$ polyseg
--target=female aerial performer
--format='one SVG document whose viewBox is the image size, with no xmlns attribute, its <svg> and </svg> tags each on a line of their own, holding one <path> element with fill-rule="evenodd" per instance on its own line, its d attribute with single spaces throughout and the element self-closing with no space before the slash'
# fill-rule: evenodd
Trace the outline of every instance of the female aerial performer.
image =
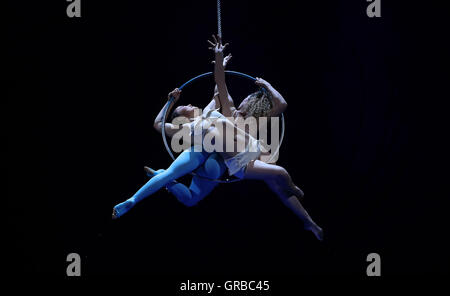
<svg viewBox="0 0 450 296">
<path fill-rule="evenodd" d="M 303 207 L 298 199 L 303 197 L 303 193 L 298 187 L 294 185 L 289 175 L 285 169 L 279 166 L 262 162 L 258 159 L 261 153 L 258 141 L 243 131 L 235 127 L 234 123 L 223 117 L 233 117 L 246 116 L 245 112 L 255 106 L 247 103 L 253 99 L 249 96 L 237 110 L 230 95 L 229 96 L 225 81 L 223 50 L 227 46 L 218 41 L 213 35 L 215 43 L 210 42 L 215 53 L 215 69 L 214 73 L 218 91 L 218 97 L 223 115 L 215 109 L 217 96 L 205 109 L 201 117 L 193 118 L 198 109 L 190 105 L 178 107 L 175 111 L 179 115 L 192 119 L 193 121 L 183 125 L 192 130 L 197 123 L 203 125 L 204 119 L 214 118 L 221 124 L 232 125 L 238 133 L 234 141 L 244 141 L 248 143 L 245 151 L 235 152 L 218 152 L 223 159 L 229 173 L 243 179 L 254 179 L 263 180 L 280 197 L 284 204 L 292 210 L 304 223 L 304 228 L 313 232 L 319 240 L 323 240 L 323 231 L 311 218 Z M 214 155 L 210 157 L 210 153 L 205 151 L 197 152 L 191 147 L 181 153 L 168 169 L 155 172 L 154 177 L 150 180 L 128 200 L 114 207 L 113 218 L 118 218 L 132 208 L 136 203 L 165 186 L 173 193 L 180 196 L 184 194 L 188 195 L 192 193 L 188 190 L 177 190 L 182 184 L 172 182 L 176 179 L 196 169 L 205 162 L 202 168 L 208 174 L 208 160 L 212 163 L 212 167 L 218 167 L 217 173 L 220 177 L 224 170 L 223 162 Z M 202 129 L 202 136 L 212 133 L 221 136 L 214 124 L 210 124 L 207 129 Z M 172 137 L 179 129 L 167 122 L 164 127 L 167 134 Z M 175 90 L 169 94 L 175 97 L 175 101 L 179 100 L 180 90 Z M 281 113 L 286 106 L 285 102 L 277 106 L 281 109 L 272 114 Z M 162 111 L 154 122 L 156 126 L 162 117 Z M 271 86 L 269 92 L 278 94 L 282 98 Z M 256 148 L 252 152 L 250 148 Z"/>
</svg>

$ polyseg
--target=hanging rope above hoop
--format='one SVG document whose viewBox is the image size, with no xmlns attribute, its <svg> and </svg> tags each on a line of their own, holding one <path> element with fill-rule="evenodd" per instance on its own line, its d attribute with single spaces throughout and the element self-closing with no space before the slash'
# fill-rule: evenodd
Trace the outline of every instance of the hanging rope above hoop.
<svg viewBox="0 0 450 296">
<path fill-rule="evenodd" d="M 218 32 L 217 35 L 218 35 L 221 40 L 222 38 L 222 34 L 221 17 L 221 1 L 219 0 L 217 0 L 217 28 Z"/>
<path fill-rule="evenodd" d="M 169 107 L 174 101 L 174 97 L 170 97 L 164 108 L 163 112 L 162 121 L 162 138 L 166 149 L 169 154 L 173 160 L 176 160 L 168 144 L 167 140 L 164 126 L 167 118 Z M 221 1 L 217 0 L 217 34 L 221 41 L 223 40 L 222 36 L 221 13 Z M 284 116 L 281 112 L 281 136 L 280 141 L 276 150 L 269 160 L 270 163 L 274 156 L 278 155 L 280 148 L 284 138 L 285 128 Z M 186 86 L 199 79 L 205 77 L 212 76 L 215 74 L 212 72 L 208 72 L 199 75 L 189 80 L 180 86 L 178 89 L 181 90 Z M 246 78 L 252 81 L 256 81 L 256 78 L 246 74 L 234 71 L 225 71 L 226 74 L 229 74 L 234 76 Z M 237 178 L 234 179 L 230 178 L 224 179 L 226 180 L 216 179 L 211 179 L 203 176 L 199 176 L 200 178 L 220 183 L 229 183 L 234 182 L 242 180 Z M 193 172 L 189 173 L 194 176 L 198 176 L 197 174 Z M 266 92 L 265 88 L 261 88 L 262 91 Z"/>
</svg>

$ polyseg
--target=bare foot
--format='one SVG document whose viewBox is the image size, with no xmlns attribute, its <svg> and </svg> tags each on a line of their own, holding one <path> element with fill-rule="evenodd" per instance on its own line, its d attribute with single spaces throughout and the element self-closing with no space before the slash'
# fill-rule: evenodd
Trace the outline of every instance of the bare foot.
<svg viewBox="0 0 450 296">
<path fill-rule="evenodd" d="M 159 174 L 165 171 L 166 170 L 162 169 L 156 170 L 156 171 L 149 167 L 145 166 L 144 167 L 144 171 L 146 172 L 147 176 L 151 178 L 158 174 Z"/>
<path fill-rule="evenodd" d="M 312 232 L 316 237 L 319 241 L 323 241 L 324 232 L 323 232 L 322 228 L 317 225 L 318 224 L 313 223 L 309 225 L 305 225 L 305 230 L 308 230 Z"/>
<path fill-rule="evenodd" d="M 157 172 L 152 169 L 146 166 L 144 166 L 144 169 L 148 177 L 153 177 L 156 173 Z"/>
<path fill-rule="evenodd" d="M 113 208 L 112 219 L 114 220 L 118 218 L 118 216 L 119 218 L 118 213 L 115 208 Z"/>
<path fill-rule="evenodd" d="M 133 200 L 129 199 L 119 204 L 114 207 L 112 215 L 112 219 L 116 219 L 120 217 L 131 209 L 135 204 L 135 203 Z"/>
</svg>

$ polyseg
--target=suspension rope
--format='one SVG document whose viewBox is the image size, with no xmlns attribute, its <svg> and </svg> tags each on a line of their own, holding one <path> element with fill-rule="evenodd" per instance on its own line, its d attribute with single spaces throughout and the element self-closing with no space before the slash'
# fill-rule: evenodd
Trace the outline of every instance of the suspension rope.
<svg viewBox="0 0 450 296">
<path fill-rule="evenodd" d="M 223 41 L 222 37 L 222 33 L 221 18 L 221 4 L 220 0 L 217 0 L 217 23 L 218 35 Z"/>
</svg>

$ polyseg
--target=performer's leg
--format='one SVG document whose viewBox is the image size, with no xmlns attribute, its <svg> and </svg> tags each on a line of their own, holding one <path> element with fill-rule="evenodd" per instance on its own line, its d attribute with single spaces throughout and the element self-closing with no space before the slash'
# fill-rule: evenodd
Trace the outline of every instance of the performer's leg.
<svg viewBox="0 0 450 296">
<path fill-rule="evenodd" d="M 290 176 L 286 170 L 280 166 L 269 164 L 256 160 L 248 165 L 244 177 L 246 179 L 253 179 L 264 180 L 271 190 L 277 194 L 285 205 L 295 213 L 304 223 L 304 228 L 313 232 L 319 240 L 323 240 L 323 230 L 315 223 L 299 201 L 299 198 L 302 198 L 304 194 L 292 181 Z"/>
<path fill-rule="evenodd" d="M 166 189 L 172 194 L 182 203 L 188 206 L 194 205 L 195 204 L 191 204 L 192 197 L 192 193 L 188 187 L 183 184 L 178 182 L 174 180 L 166 184 Z M 165 171 L 166 170 L 162 169 L 155 171 L 147 167 L 145 167 L 147 174 L 150 178 L 152 178 L 156 175 L 161 173 Z"/>
<path fill-rule="evenodd" d="M 191 197 L 191 192 L 190 192 L 188 187 L 181 183 L 179 183 L 175 180 L 172 181 L 166 184 L 166 189 L 177 197 L 177 199 L 190 199 Z M 165 171 L 164 169 L 160 169 L 156 171 L 146 166 L 145 165 L 144 169 L 148 177 L 152 178 L 156 175 L 161 173 Z"/>
<path fill-rule="evenodd" d="M 225 165 L 222 158 L 216 153 L 211 153 L 208 158 L 195 172 L 198 175 L 193 177 L 189 188 L 182 184 L 174 181 L 167 184 L 166 188 L 182 203 L 189 207 L 195 205 L 212 191 L 219 183 L 209 179 L 219 179 L 225 171 Z M 165 170 L 159 170 L 155 172 L 146 172 L 150 176 L 163 172 Z"/>
<path fill-rule="evenodd" d="M 201 200 L 212 192 L 212 190 L 220 183 L 210 180 L 213 179 L 218 179 L 225 173 L 226 167 L 221 156 L 216 153 L 212 153 L 205 162 L 200 168 L 195 171 L 198 176 L 194 176 L 191 182 L 189 189 L 191 193 L 191 199 L 187 200 L 184 204 L 187 206 L 192 206 L 197 204 Z"/>
<path fill-rule="evenodd" d="M 133 207 L 138 202 L 159 190 L 161 188 L 170 182 L 191 172 L 194 170 L 206 160 L 208 153 L 204 152 L 194 152 L 191 150 L 186 150 L 179 155 L 172 163 L 167 170 L 156 175 L 143 186 L 129 199 L 124 202 L 119 204 L 114 207 L 113 218 L 117 218 L 121 216 Z"/>
</svg>

